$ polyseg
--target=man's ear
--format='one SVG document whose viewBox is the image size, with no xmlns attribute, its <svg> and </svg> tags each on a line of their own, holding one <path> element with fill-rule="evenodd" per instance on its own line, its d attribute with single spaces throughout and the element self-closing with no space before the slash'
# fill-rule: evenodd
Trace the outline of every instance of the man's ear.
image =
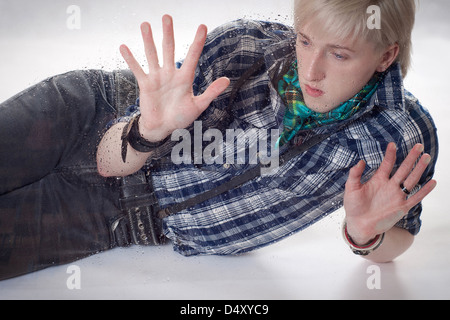
<svg viewBox="0 0 450 320">
<path fill-rule="evenodd" d="M 383 54 L 379 65 L 377 69 L 378 72 L 383 72 L 387 70 L 395 61 L 397 58 L 399 54 L 399 50 L 400 50 L 399 46 L 397 43 L 390 46 L 385 50 Z"/>
</svg>

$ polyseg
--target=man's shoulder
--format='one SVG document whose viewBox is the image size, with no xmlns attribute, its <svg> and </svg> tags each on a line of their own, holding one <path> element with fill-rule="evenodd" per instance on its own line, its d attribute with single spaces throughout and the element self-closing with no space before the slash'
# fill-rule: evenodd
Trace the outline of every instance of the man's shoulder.
<svg viewBox="0 0 450 320">
<path fill-rule="evenodd" d="M 404 85 L 400 64 L 397 63 L 391 67 L 389 72 L 385 76 L 385 77 L 370 103 L 380 106 L 384 110 L 392 115 L 397 114 L 401 117 L 417 120 L 419 118 L 426 118 L 433 122 L 432 118 L 429 112 L 412 93 L 407 90 Z"/>
<path fill-rule="evenodd" d="M 409 116 L 421 130 L 422 132 L 426 132 L 430 135 L 437 140 L 437 130 L 435 122 L 430 112 L 426 107 L 422 105 L 418 98 L 417 98 L 411 93 L 405 89 L 405 102 L 406 110 Z"/>
<path fill-rule="evenodd" d="M 206 81 L 200 80 L 205 83 L 211 83 L 212 80 L 220 76 L 226 76 L 231 79 L 237 79 L 247 70 L 252 66 L 262 57 L 267 57 L 271 51 L 269 48 L 287 47 L 288 43 L 295 33 L 290 26 L 277 22 L 242 19 L 228 22 L 212 30 L 208 35 L 202 55 L 199 60 L 200 68 L 204 77 L 206 77 Z"/>
</svg>

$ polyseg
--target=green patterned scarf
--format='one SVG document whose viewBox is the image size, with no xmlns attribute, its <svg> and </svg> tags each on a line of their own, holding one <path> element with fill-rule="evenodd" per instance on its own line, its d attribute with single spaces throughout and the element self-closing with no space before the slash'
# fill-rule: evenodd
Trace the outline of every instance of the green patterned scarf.
<svg viewBox="0 0 450 320">
<path fill-rule="evenodd" d="M 278 90 L 287 107 L 284 119 L 284 131 L 278 141 L 277 145 L 281 146 L 292 140 L 300 130 L 304 130 L 313 129 L 323 125 L 348 119 L 352 116 L 363 106 L 368 102 L 377 89 L 382 77 L 377 73 L 361 91 L 352 98 L 345 102 L 335 109 L 327 113 L 320 113 L 313 111 L 307 107 L 303 100 L 303 95 L 300 86 L 298 75 L 298 70 L 297 61 L 295 61 L 285 76 L 280 80 Z"/>
</svg>

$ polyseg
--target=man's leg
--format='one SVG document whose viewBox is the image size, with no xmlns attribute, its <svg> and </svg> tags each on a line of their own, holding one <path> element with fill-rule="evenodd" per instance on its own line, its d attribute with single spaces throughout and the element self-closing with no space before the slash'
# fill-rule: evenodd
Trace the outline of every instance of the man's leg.
<svg viewBox="0 0 450 320">
<path fill-rule="evenodd" d="M 48 79 L 28 89 L 0 105 L 0 280 L 42 269 L 49 266 L 67 263 L 110 248 L 111 242 L 109 231 L 109 221 L 119 214 L 118 193 L 117 180 L 100 177 L 96 169 L 96 149 L 107 125 L 116 115 L 112 90 L 113 83 L 107 74 L 97 71 L 77 71 Z"/>
<path fill-rule="evenodd" d="M 112 92 L 107 87 L 109 82 L 103 80 L 103 73 L 96 71 L 76 71 L 50 78 L 24 91 L 0 105 L 0 175 L 2 183 L 0 185 L 0 195 L 37 181 L 50 173 L 56 168 L 69 165 L 73 163 L 95 163 L 95 157 L 96 145 L 104 125 L 115 116 L 115 108 L 110 104 Z"/>
</svg>

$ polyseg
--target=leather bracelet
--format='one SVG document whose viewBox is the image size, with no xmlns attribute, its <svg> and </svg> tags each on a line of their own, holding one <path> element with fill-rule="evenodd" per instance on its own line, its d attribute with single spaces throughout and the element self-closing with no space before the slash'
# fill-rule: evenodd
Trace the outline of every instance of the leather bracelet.
<svg viewBox="0 0 450 320">
<path fill-rule="evenodd" d="M 360 256 L 367 256 L 369 255 L 376 250 L 380 248 L 380 247 L 383 243 L 385 238 L 385 233 L 381 234 L 383 235 L 378 235 L 377 237 L 367 244 L 362 246 L 355 244 L 353 240 L 350 236 L 347 229 L 347 224 L 348 223 L 344 222 L 342 230 L 343 236 L 345 241 L 349 246 L 353 253 Z"/>
<path fill-rule="evenodd" d="M 139 120 L 141 116 L 140 115 L 133 117 L 131 121 L 124 127 L 122 135 L 122 159 L 125 164 L 126 162 L 127 152 L 128 148 L 128 144 L 135 150 L 142 153 L 149 153 L 158 148 L 162 146 L 171 138 L 170 135 L 165 139 L 159 142 L 151 142 L 144 138 L 142 136 L 139 129 Z"/>
</svg>

